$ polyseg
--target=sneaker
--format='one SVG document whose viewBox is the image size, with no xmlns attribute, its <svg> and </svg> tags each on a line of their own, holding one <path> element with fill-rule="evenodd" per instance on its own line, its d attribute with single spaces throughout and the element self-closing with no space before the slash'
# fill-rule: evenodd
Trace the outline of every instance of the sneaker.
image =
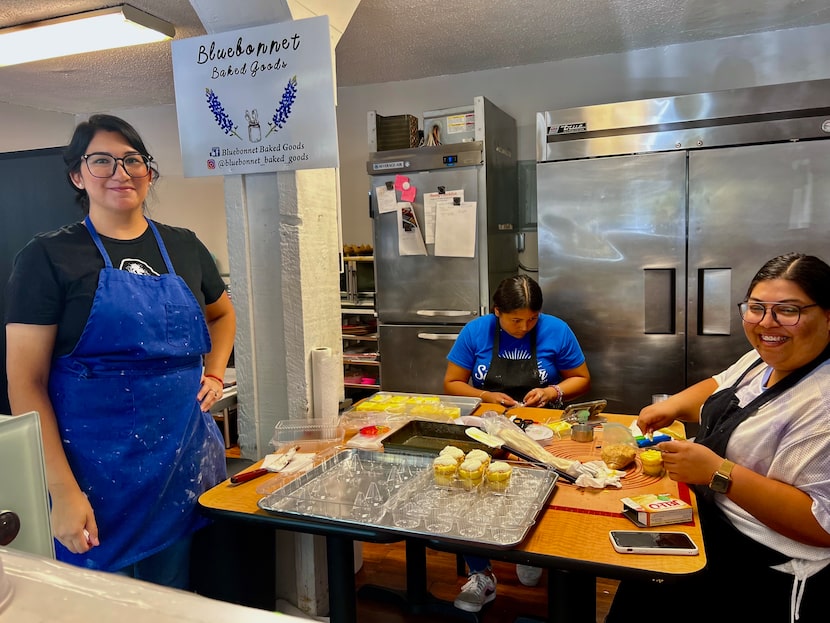
<svg viewBox="0 0 830 623">
<path fill-rule="evenodd" d="M 481 572 L 472 574 L 462 588 L 461 591 L 454 601 L 454 606 L 459 609 L 469 612 L 475 613 L 480 611 L 482 606 L 493 601 L 496 596 L 496 579 L 494 575 L 487 575 L 484 573 Z"/>
<path fill-rule="evenodd" d="M 537 586 L 542 574 L 542 568 L 530 566 L 529 565 L 517 564 L 516 567 L 516 571 L 519 581 L 525 586 L 532 587 Z"/>
</svg>

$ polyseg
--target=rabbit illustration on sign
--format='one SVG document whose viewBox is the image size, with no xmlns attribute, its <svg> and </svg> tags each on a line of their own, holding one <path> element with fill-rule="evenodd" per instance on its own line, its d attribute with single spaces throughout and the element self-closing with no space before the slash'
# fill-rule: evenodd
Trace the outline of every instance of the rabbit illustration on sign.
<svg viewBox="0 0 830 623">
<path fill-rule="evenodd" d="M 250 113 L 246 110 L 245 115 L 248 122 L 248 137 L 250 142 L 255 143 L 260 142 L 262 138 L 261 129 L 258 120 L 258 114 L 256 109 L 252 109 Z"/>
</svg>

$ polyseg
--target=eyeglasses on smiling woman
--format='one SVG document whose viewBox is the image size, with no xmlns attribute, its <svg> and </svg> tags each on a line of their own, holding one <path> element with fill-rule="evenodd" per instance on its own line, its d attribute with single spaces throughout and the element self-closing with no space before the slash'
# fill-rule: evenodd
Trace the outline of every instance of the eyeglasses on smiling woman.
<svg viewBox="0 0 830 623">
<path fill-rule="evenodd" d="M 748 301 L 744 301 L 738 304 L 739 311 L 743 321 L 752 324 L 759 324 L 764 318 L 768 310 L 771 313 L 773 320 L 782 326 L 793 326 L 799 323 L 802 310 L 809 308 L 818 306 L 818 304 L 812 304 L 801 306 L 792 304 Z"/>
<path fill-rule="evenodd" d="M 110 154 L 97 152 L 95 153 L 86 154 L 82 157 L 86 162 L 90 174 L 99 178 L 108 178 L 115 174 L 119 161 L 128 175 L 134 178 L 139 178 L 147 176 L 150 171 L 150 163 L 153 157 L 140 154 L 131 154 L 127 155 L 122 158 L 117 158 Z"/>
</svg>

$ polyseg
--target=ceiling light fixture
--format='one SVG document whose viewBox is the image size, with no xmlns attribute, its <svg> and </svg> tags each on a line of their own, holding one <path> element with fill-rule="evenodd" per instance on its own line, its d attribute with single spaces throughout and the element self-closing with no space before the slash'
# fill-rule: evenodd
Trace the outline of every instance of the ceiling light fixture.
<svg viewBox="0 0 830 623">
<path fill-rule="evenodd" d="M 173 38 L 176 28 L 171 24 L 127 5 L 102 9 L 0 29 L 0 66 L 6 66 L 63 56 L 161 41 Z"/>
</svg>

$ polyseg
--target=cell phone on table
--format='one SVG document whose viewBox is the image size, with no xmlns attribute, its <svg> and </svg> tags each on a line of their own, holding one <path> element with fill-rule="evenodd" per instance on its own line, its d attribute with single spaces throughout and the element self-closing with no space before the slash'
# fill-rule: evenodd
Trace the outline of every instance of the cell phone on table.
<svg viewBox="0 0 830 623">
<path fill-rule="evenodd" d="M 609 534 L 614 549 L 620 553 L 676 555 L 699 555 L 699 550 L 693 540 L 685 533 L 677 531 L 647 531 L 625 530 L 612 530 Z"/>
<path fill-rule="evenodd" d="M 600 413 L 607 407 L 607 401 L 603 399 L 571 404 L 567 405 L 563 411 L 561 418 L 563 420 L 577 419 L 579 411 L 589 411 L 589 419 L 594 419 L 598 418 Z M 603 420 L 606 418 L 600 418 Z"/>
</svg>

